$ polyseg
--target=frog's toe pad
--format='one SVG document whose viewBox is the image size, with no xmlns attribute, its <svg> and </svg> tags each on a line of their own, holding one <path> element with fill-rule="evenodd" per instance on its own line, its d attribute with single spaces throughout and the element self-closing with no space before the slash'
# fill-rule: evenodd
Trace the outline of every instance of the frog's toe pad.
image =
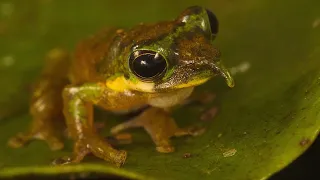
<svg viewBox="0 0 320 180">
<path fill-rule="evenodd" d="M 115 160 L 117 168 L 118 167 L 119 167 L 123 165 L 125 163 L 127 155 L 127 152 L 123 150 L 119 150 L 117 157 Z"/>
<path fill-rule="evenodd" d="M 204 128 L 198 128 L 194 127 L 189 129 L 189 134 L 192 136 L 199 136 L 203 134 L 204 132 L 205 134 L 206 129 Z"/>
<path fill-rule="evenodd" d="M 63 157 L 55 159 L 52 161 L 52 165 L 56 166 L 61 165 L 66 165 L 72 163 L 72 159 L 70 157 L 64 156 L 66 157 Z"/>
<path fill-rule="evenodd" d="M 170 153 L 175 151 L 175 148 L 172 146 L 157 146 L 156 149 L 158 152 L 163 153 Z"/>
</svg>

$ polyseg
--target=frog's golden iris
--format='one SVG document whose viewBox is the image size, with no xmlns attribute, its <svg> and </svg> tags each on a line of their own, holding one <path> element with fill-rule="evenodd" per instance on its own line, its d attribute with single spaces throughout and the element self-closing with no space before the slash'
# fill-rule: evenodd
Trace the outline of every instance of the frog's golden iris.
<svg viewBox="0 0 320 180">
<path fill-rule="evenodd" d="M 48 54 L 48 62 L 42 73 L 40 80 L 35 84 L 30 106 L 30 112 L 33 118 L 32 126 L 26 133 L 20 133 L 9 140 L 9 145 L 16 148 L 24 145 L 33 139 L 40 139 L 46 141 L 52 150 L 62 149 L 64 145 L 61 139 L 66 124 L 69 136 L 75 141 L 73 155 L 63 163 L 78 163 L 89 153 L 119 166 L 123 164 L 127 156 L 126 151 L 115 149 L 98 134 L 94 127 L 93 110 L 94 105 L 113 112 L 124 112 L 148 106 L 142 113 L 130 120 L 112 128 L 110 133 L 115 134 L 128 128 L 135 127 L 143 127 L 151 137 L 156 146 L 157 151 L 165 153 L 173 152 L 174 148 L 170 142 L 170 137 L 198 134 L 188 128 L 179 128 L 175 123 L 168 110 L 173 106 L 183 102 L 192 92 L 194 87 L 207 81 L 214 76 L 219 75 L 225 78 L 227 83 L 231 88 L 234 84 L 233 80 L 226 68 L 222 64 L 219 51 L 212 45 L 218 31 L 218 21 L 214 14 L 205 8 L 193 6 L 182 12 L 176 19 L 152 24 L 140 24 L 128 30 L 113 28 L 107 28 L 79 43 L 73 55 L 61 49 L 55 49 Z"/>
</svg>

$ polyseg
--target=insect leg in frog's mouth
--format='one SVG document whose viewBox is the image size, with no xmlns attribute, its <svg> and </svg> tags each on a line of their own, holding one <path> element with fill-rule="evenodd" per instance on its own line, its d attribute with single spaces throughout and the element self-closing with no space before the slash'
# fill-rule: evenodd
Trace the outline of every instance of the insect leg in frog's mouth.
<svg viewBox="0 0 320 180">
<path fill-rule="evenodd" d="M 232 88 L 235 84 L 233 79 L 229 71 L 223 64 L 219 62 L 215 62 L 215 63 L 210 64 L 213 69 L 214 73 L 223 77 L 224 77 L 226 82 L 228 86 Z"/>
</svg>

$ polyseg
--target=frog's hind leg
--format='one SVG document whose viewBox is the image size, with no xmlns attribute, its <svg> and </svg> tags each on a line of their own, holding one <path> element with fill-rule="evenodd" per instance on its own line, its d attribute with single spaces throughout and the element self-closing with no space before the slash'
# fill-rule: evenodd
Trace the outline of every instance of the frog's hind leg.
<svg viewBox="0 0 320 180">
<path fill-rule="evenodd" d="M 142 127 L 147 131 L 156 145 L 156 147 L 157 151 L 165 153 L 173 152 L 175 147 L 171 146 L 170 139 L 170 137 L 174 135 L 174 132 L 178 129 L 177 126 L 174 121 L 170 116 L 168 113 L 161 109 L 152 107 L 147 109 L 146 110 L 136 117 L 126 122 L 120 124 L 112 128 L 111 131 L 112 134 L 115 135 L 129 128 Z"/>
<path fill-rule="evenodd" d="M 43 71 L 39 80 L 34 84 L 33 89 L 30 105 L 29 111 L 32 116 L 33 120 L 29 129 L 27 132 L 19 133 L 13 137 L 9 140 L 8 145 L 14 148 L 18 148 L 21 147 L 29 142 L 34 139 L 40 139 L 46 141 L 52 150 L 57 150 L 63 148 L 64 144 L 61 140 L 62 133 L 64 129 L 64 123 L 62 109 L 63 104 L 62 99 L 62 91 L 64 86 L 68 84 L 67 76 L 69 64 L 69 57 L 68 53 L 60 49 L 54 49 L 49 52 L 47 56 L 47 60 Z"/>
<path fill-rule="evenodd" d="M 156 146 L 156 149 L 158 152 L 167 153 L 173 152 L 176 149 L 171 145 L 170 138 L 174 136 L 181 136 L 190 135 L 194 136 L 199 134 L 199 129 L 191 127 L 187 128 L 179 128 L 172 117 L 170 116 L 169 112 L 159 108 L 152 107 L 147 109 L 142 113 L 138 116 L 128 121 L 123 123 L 116 126 L 111 129 L 111 133 L 115 135 L 126 129 L 137 127 L 143 127 L 148 133 L 150 135 Z"/>
<path fill-rule="evenodd" d="M 118 133 L 127 129 L 139 127 L 142 127 L 143 125 L 142 121 L 140 120 L 141 119 L 136 117 L 134 118 L 122 123 L 115 126 L 111 129 L 111 134 L 120 134 Z"/>
</svg>

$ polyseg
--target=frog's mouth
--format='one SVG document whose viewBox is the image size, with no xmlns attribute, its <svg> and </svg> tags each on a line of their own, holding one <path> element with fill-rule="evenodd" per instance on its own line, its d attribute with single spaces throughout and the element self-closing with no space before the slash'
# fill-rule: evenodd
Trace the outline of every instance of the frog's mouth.
<svg viewBox="0 0 320 180">
<path fill-rule="evenodd" d="M 227 68 L 224 67 L 220 61 L 216 62 L 201 61 L 201 63 L 194 63 L 184 64 L 179 66 L 174 69 L 174 72 L 172 76 L 167 80 L 158 84 L 156 84 L 155 88 L 159 90 L 162 89 L 177 89 L 197 86 L 202 84 L 209 80 L 211 78 L 215 76 L 223 76 L 226 82 L 229 87 L 234 87 L 234 81 L 230 73 Z"/>
</svg>

